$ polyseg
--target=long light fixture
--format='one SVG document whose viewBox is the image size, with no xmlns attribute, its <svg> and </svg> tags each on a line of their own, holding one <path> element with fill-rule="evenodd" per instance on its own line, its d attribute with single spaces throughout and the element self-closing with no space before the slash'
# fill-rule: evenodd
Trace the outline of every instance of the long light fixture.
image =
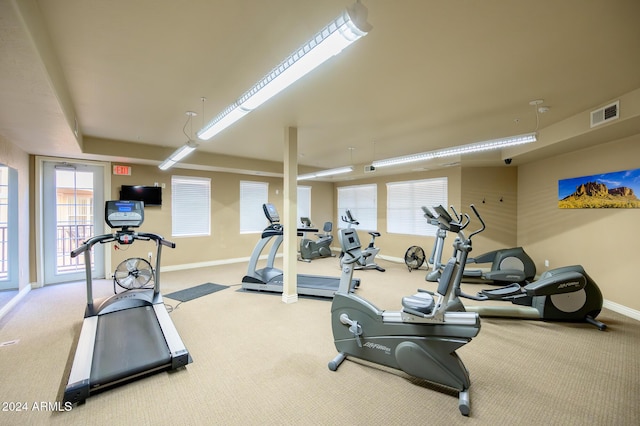
<svg viewBox="0 0 640 426">
<path fill-rule="evenodd" d="M 198 145 L 195 141 L 189 140 L 186 144 L 182 146 L 175 151 L 164 161 L 158 166 L 162 170 L 166 170 L 168 169 L 184 158 L 196 149 Z"/>
<path fill-rule="evenodd" d="M 366 7 L 358 1 L 333 20 L 312 38 L 295 51 L 254 85 L 249 90 L 197 132 L 197 137 L 202 140 L 208 140 L 247 114 L 330 58 L 338 54 L 349 45 L 367 34 L 373 28 L 366 21 L 368 12 Z"/>
<path fill-rule="evenodd" d="M 324 177 L 347 173 L 353 171 L 353 166 L 347 166 L 331 169 L 323 170 L 302 175 L 298 175 L 297 180 L 308 180 L 320 177 Z"/>
<path fill-rule="evenodd" d="M 518 145 L 534 142 L 538 139 L 535 132 L 531 133 L 523 134 L 504 138 L 496 139 L 448 148 L 403 156 L 380 160 L 373 161 L 371 166 L 378 167 L 390 166 L 451 156 L 498 149 Z"/>
</svg>

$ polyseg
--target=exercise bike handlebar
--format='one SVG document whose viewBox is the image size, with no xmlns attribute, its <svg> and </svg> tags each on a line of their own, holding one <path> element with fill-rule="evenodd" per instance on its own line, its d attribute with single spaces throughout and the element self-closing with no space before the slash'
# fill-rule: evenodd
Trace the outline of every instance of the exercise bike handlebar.
<svg viewBox="0 0 640 426">
<path fill-rule="evenodd" d="M 346 210 L 345 215 L 341 216 L 342 221 L 346 222 L 347 223 L 355 225 L 359 225 L 359 222 L 353 218 L 352 214 L 351 214 L 350 210 Z"/>
</svg>

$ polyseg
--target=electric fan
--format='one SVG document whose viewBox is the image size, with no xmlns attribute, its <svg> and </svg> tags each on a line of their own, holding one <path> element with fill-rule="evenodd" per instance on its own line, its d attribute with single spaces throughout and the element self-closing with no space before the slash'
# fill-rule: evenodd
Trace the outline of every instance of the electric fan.
<svg viewBox="0 0 640 426">
<path fill-rule="evenodd" d="M 413 269 L 417 269 L 421 267 L 425 261 L 425 254 L 422 248 L 418 246 L 412 246 L 407 249 L 404 258 L 405 264 L 406 264 L 410 273 Z"/>
<path fill-rule="evenodd" d="M 130 258 L 121 262 L 117 267 L 114 273 L 114 283 L 127 290 L 145 288 L 152 281 L 154 274 L 153 269 L 149 262 L 141 258 Z M 114 286 L 114 293 L 115 291 L 115 284 Z"/>
</svg>

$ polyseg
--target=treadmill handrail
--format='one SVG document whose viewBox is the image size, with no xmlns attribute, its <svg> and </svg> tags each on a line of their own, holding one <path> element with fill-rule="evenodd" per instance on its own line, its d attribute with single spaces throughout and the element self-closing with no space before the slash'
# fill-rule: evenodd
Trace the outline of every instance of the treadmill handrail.
<svg viewBox="0 0 640 426">
<path fill-rule="evenodd" d="M 155 271 L 160 270 L 161 258 L 161 250 L 162 246 L 166 246 L 172 248 L 176 247 L 175 243 L 164 239 L 161 235 L 150 233 L 126 232 L 121 231 L 113 233 L 95 236 L 87 240 L 79 247 L 71 251 L 71 257 L 74 258 L 83 253 L 85 256 L 85 265 L 87 296 L 87 302 L 88 306 L 93 306 L 93 292 L 91 267 L 86 266 L 91 264 L 91 248 L 98 243 L 106 243 L 115 241 L 119 241 L 119 236 L 124 234 L 130 237 L 134 240 L 138 240 L 147 241 L 152 240 L 156 242 L 157 251 L 156 256 L 156 262 Z M 154 282 L 154 298 L 160 294 L 160 279 L 159 274 L 156 274 Z"/>
<path fill-rule="evenodd" d="M 98 243 L 106 243 L 117 240 L 118 233 L 114 233 L 110 234 L 105 234 L 92 237 L 84 242 L 70 253 L 71 257 L 74 258 L 86 251 Z M 158 234 L 148 233 L 134 233 L 130 235 L 133 239 L 144 240 L 153 240 L 163 245 L 171 248 L 175 248 L 175 243 L 167 240 Z"/>
</svg>

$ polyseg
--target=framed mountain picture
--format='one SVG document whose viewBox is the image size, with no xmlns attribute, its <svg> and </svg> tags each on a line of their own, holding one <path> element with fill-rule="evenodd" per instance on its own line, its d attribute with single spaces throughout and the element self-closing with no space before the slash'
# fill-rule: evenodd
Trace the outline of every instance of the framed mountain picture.
<svg viewBox="0 0 640 426">
<path fill-rule="evenodd" d="M 580 177 L 558 180 L 558 207 L 566 209 L 599 208 L 640 208 L 640 169 L 634 169 Z"/>
</svg>

